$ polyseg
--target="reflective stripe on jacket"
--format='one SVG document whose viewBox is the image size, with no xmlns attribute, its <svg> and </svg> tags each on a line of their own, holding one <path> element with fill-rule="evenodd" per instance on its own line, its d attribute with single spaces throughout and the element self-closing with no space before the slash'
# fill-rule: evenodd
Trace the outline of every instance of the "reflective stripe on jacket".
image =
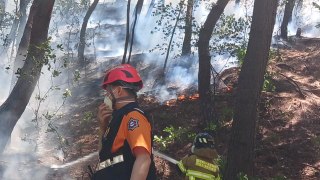
<svg viewBox="0 0 320 180">
<path fill-rule="evenodd" d="M 219 171 L 219 167 L 216 165 L 215 160 L 218 156 L 215 150 L 205 148 L 189 156 L 185 157 L 177 164 L 180 170 L 184 173 L 186 177 L 185 179 L 194 180 L 200 179 L 205 180 L 220 180 Z M 200 153 L 201 151 L 201 155 L 199 155 Z M 205 156 L 202 155 L 205 154 Z"/>
</svg>

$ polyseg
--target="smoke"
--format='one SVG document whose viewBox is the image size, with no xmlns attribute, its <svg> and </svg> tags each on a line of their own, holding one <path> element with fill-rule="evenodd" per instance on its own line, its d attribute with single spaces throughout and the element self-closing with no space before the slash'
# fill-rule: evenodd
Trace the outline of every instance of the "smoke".
<svg viewBox="0 0 320 180">
<path fill-rule="evenodd" d="M 47 133 L 48 121 L 44 120 L 43 114 L 55 112 L 63 103 L 63 90 L 78 85 L 73 80 L 73 72 L 67 69 L 62 71 L 61 78 L 52 78 L 52 71 L 50 72 L 44 67 L 39 83 L 24 114 L 17 124 L 13 132 L 12 137 L 5 153 L 7 157 L 3 165 L 6 169 L 1 179 L 36 179 L 46 179 L 47 174 L 52 171 L 47 168 L 53 164 L 61 164 L 64 159 L 64 155 L 57 142 L 55 134 Z M 198 61 L 197 48 L 193 48 L 193 55 L 189 58 L 178 58 L 181 51 L 184 29 L 177 30 L 173 38 L 174 42 L 180 46 L 172 45 L 164 78 L 165 83 L 154 87 L 156 73 L 163 69 L 165 58 L 164 51 L 154 48 L 158 43 L 160 48 L 167 48 L 171 34 L 166 35 L 161 31 L 155 31 L 155 27 L 162 28 L 156 23 L 160 16 L 147 16 L 150 0 L 144 5 L 135 30 L 135 41 L 133 54 L 140 55 L 141 59 L 135 59 L 144 81 L 142 92 L 150 92 L 157 97 L 160 102 L 177 98 L 177 94 L 191 88 L 197 88 L 198 78 Z M 98 4 L 90 19 L 87 30 L 87 45 L 85 51 L 85 55 L 97 64 L 89 65 L 86 73 L 89 77 L 102 78 L 103 72 L 113 64 L 119 64 L 124 50 L 126 15 L 126 2 L 109 2 L 103 1 Z M 79 31 L 85 11 L 72 19 L 72 13 L 61 17 L 59 13 L 54 14 L 50 27 L 50 33 L 54 45 L 63 44 L 64 52 L 55 51 L 59 57 L 63 56 L 71 64 L 76 60 Z M 294 16 L 292 21 L 289 25 L 289 35 L 293 35 L 298 27 L 302 27 L 304 36 L 315 37 L 319 36 L 319 31 L 313 26 L 320 21 L 318 11 L 309 4 L 303 7 L 301 16 Z M 250 1 L 242 1 L 237 8 L 232 1 L 226 8 L 225 15 L 235 14 L 235 18 L 251 16 L 254 2 Z M 220 55 L 212 54 L 211 62 L 215 70 L 220 74 L 224 69 L 238 65 L 236 58 L 225 54 Z M 1 86 L 0 93 L 0 104 L 6 99 L 9 93 L 9 87 L 12 74 L 11 70 L 4 70 L 9 64 L 6 59 L 2 61 L 6 63 L 1 64 L 0 79 Z M 195 19 L 200 28 L 206 19 L 209 12 L 208 6 L 214 1 L 207 3 L 200 0 L 194 10 Z M 77 87 L 74 93 L 79 105 L 90 102 L 84 102 L 84 97 L 95 89 L 99 89 L 100 78 L 91 82 L 90 88 L 85 87 Z M 38 127 L 31 121 L 35 116 L 39 101 L 34 98 L 40 94 L 43 98 L 46 94 L 46 100 L 42 102 L 38 114 L 43 120 L 38 122 Z M 52 67 L 59 69 L 64 62 L 52 65 Z M 68 108 L 62 107 L 58 113 L 68 112 Z M 49 88 L 58 85 L 61 90 L 54 90 Z M 175 19 L 171 19 L 168 25 L 174 26 Z M 74 165 L 71 163 L 64 166 L 53 166 L 61 168 Z M 55 122 L 57 126 L 65 126 L 60 122 Z M 131 15 L 133 12 L 135 0 L 132 4 Z M 276 32 L 281 21 L 277 21 Z M 80 72 L 81 78 L 84 78 L 84 73 Z M 185 25 L 182 20 L 180 26 Z M 178 0 L 172 3 L 177 4 Z"/>
<path fill-rule="evenodd" d="M 312 1 L 298 1 L 304 3 L 299 5 L 297 0 L 293 11 L 291 23 L 289 21 L 288 28 L 288 36 L 293 36 L 295 35 L 298 28 L 301 28 L 303 37 L 316 38 L 320 37 L 320 32 L 318 28 L 316 28 L 316 25 L 320 23 L 320 10 L 319 10 L 312 5 L 313 2 L 320 4 L 320 0 L 316 0 Z M 278 7 L 278 11 L 276 19 L 276 23 L 274 29 L 274 34 L 280 35 L 280 29 L 284 12 L 284 4 L 282 1 L 282 6 Z"/>
<path fill-rule="evenodd" d="M 0 104 L 2 104 L 5 100 L 8 95 L 9 92 L 8 85 L 10 85 L 11 73 L 10 74 L 9 70 L 5 70 L 5 64 L 0 64 L 0 69 L 1 67 L 0 74 L 0 82 L 1 86 L 0 91 Z"/>
<path fill-rule="evenodd" d="M 16 153 L 14 154 L 6 154 L 6 157 L 1 157 L 1 162 L 4 164 L 2 164 L 5 169 L 5 170 L 1 179 L 8 180 L 30 179 L 46 179 L 47 174 L 49 169 L 42 166 L 37 163 L 38 161 L 37 157 L 32 155 L 31 153 L 25 154 L 20 154 Z"/>
</svg>

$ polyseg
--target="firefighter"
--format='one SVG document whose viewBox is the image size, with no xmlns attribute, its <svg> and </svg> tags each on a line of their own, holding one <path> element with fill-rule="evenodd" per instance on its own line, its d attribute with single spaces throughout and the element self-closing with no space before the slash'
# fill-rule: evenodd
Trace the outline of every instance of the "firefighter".
<svg viewBox="0 0 320 180">
<path fill-rule="evenodd" d="M 217 165 L 216 160 L 218 157 L 218 155 L 214 147 L 214 140 L 212 136 L 211 136 L 207 133 L 200 133 L 198 134 L 197 134 L 194 140 L 193 145 L 191 149 L 192 154 L 185 157 L 177 164 L 179 168 L 180 171 L 185 175 L 185 179 L 194 180 L 202 179 L 205 180 L 220 180 L 219 172 L 219 168 Z"/>
<path fill-rule="evenodd" d="M 101 147 L 99 153 L 100 162 L 93 176 L 95 180 L 106 179 L 117 179 L 121 180 L 138 179 L 156 179 L 154 161 L 153 163 L 151 125 L 148 119 L 144 113 L 139 107 L 137 101 L 137 92 L 142 88 L 143 84 L 141 79 L 136 69 L 128 64 L 124 64 L 107 71 L 105 76 L 102 87 L 106 92 L 104 102 L 99 106 L 98 117 L 100 122 L 101 142 Z"/>
</svg>

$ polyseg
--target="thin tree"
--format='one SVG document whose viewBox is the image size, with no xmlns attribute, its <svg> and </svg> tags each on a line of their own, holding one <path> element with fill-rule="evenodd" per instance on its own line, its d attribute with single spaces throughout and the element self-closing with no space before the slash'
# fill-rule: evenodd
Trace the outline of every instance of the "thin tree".
<svg viewBox="0 0 320 180">
<path fill-rule="evenodd" d="M 12 24 L 11 29 L 5 41 L 5 45 L 4 48 L 3 53 L 7 53 L 8 50 L 12 42 L 13 42 L 12 46 L 14 47 L 14 42 L 16 37 L 16 33 L 19 23 L 20 16 L 19 18 L 20 11 L 17 5 L 16 6 L 14 19 Z"/>
<path fill-rule="evenodd" d="M 143 4 L 144 1 L 142 0 L 138 0 L 138 1 L 135 8 L 134 13 L 134 20 L 131 31 L 130 35 L 131 35 L 130 43 L 130 47 L 129 52 L 127 63 L 130 64 L 131 55 L 132 51 L 133 43 L 134 43 L 135 31 L 136 24 L 141 12 Z"/>
<path fill-rule="evenodd" d="M 28 17 L 26 12 L 28 4 L 32 1 L 30 0 L 21 0 L 20 3 L 20 16 L 21 16 L 18 30 L 17 35 L 17 44 L 19 44 L 23 35 L 23 34 L 27 20 L 27 16 Z"/>
<path fill-rule="evenodd" d="M 17 75 L 22 67 L 24 63 L 25 58 L 27 54 L 27 50 L 29 46 L 31 33 L 32 26 L 33 22 L 33 18 L 39 5 L 39 0 L 34 0 L 30 9 L 28 19 L 25 25 L 22 37 L 21 37 L 20 41 L 16 55 L 14 62 L 13 69 L 13 74 L 12 76 L 10 90 L 12 90 L 17 80 Z"/>
<path fill-rule="evenodd" d="M 130 20 L 130 8 L 131 0 L 128 0 L 127 7 L 127 15 L 126 30 L 126 34 L 125 43 L 124 52 L 122 60 L 122 64 L 125 64 L 126 62 L 126 57 L 129 40 L 130 34 L 130 26 L 129 28 Z"/>
<path fill-rule="evenodd" d="M 214 28 L 217 22 L 224 10 L 229 1 L 230 0 L 218 0 L 216 4 L 212 8 L 203 26 L 200 31 L 198 45 L 199 61 L 198 84 L 199 93 L 200 99 L 200 104 L 203 117 L 202 116 L 203 122 L 209 123 L 209 121 L 213 119 L 211 104 L 212 104 L 212 100 L 210 87 L 211 67 L 211 58 L 209 50 L 209 42 L 211 38 Z"/>
<path fill-rule="evenodd" d="M 179 8 L 178 13 L 174 27 L 173 27 L 170 39 L 167 50 L 166 54 L 165 61 L 163 69 L 163 75 L 164 77 L 164 73 L 166 68 L 169 55 L 171 49 L 171 45 L 173 40 L 173 37 L 175 33 L 176 28 L 178 24 L 179 19 L 180 21 L 180 16 L 182 9 L 182 7 L 184 2 L 185 1 L 181 0 L 179 4 Z"/>
<path fill-rule="evenodd" d="M 288 32 L 287 28 L 289 23 L 291 22 L 292 18 L 292 13 L 294 8 L 295 2 L 295 0 L 287 0 L 285 6 L 284 14 L 281 26 L 281 38 L 286 39 L 287 39 L 288 33 Z"/>
<path fill-rule="evenodd" d="M 21 70 L 20 76 L 15 86 L 9 96 L 6 100 L 0 107 L 0 153 L 2 153 L 14 127 L 24 111 L 28 103 L 41 74 L 41 70 L 44 64 L 43 60 L 46 49 L 39 48 L 47 41 L 48 37 L 48 31 L 53 7 L 55 0 L 36 0 L 32 3 L 37 7 L 34 17 L 33 15 L 33 23 L 31 33 L 29 50 L 24 65 Z"/>
<path fill-rule="evenodd" d="M 192 24 L 193 14 L 192 16 L 193 10 L 194 0 L 188 0 L 186 13 L 185 24 L 185 34 L 182 49 L 182 56 L 190 55 L 191 51 L 191 46 L 192 28 Z"/>
<path fill-rule="evenodd" d="M 21 0 L 19 4 L 19 9 L 16 9 L 16 15 L 13 21 L 13 23 L 10 31 L 8 35 L 8 37 L 6 41 L 6 45 L 4 48 L 3 53 L 7 53 L 8 50 L 10 46 L 12 47 L 11 54 L 15 52 L 14 51 L 15 43 L 19 44 L 20 39 L 18 39 L 18 34 L 20 38 L 21 38 L 21 34 L 20 36 L 19 33 L 23 33 L 22 31 L 16 30 L 20 27 L 25 27 L 26 11 L 27 6 L 30 1 L 31 0 Z M 12 57 L 11 55 L 10 57 Z"/>
<path fill-rule="evenodd" d="M 247 50 L 238 80 L 238 87 L 235 101 L 234 114 L 232 126 L 232 132 L 228 150 L 227 164 L 226 171 L 223 177 L 227 180 L 232 180 L 237 179 L 237 175 L 240 173 L 246 174 L 250 177 L 253 177 L 254 159 L 254 151 L 255 143 L 256 127 L 258 116 L 257 110 L 265 74 L 269 53 L 272 36 L 275 20 L 278 0 L 255 0 L 250 35 Z"/>
<path fill-rule="evenodd" d="M 155 0 L 151 0 L 148 10 L 146 14 L 146 17 L 149 18 L 150 17 L 152 12 L 155 5 Z"/>
<path fill-rule="evenodd" d="M 78 48 L 78 57 L 80 64 L 84 65 L 85 64 L 84 49 L 85 51 L 86 41 L 85 43 L 86 35 L 86 31 L 88 22 L 99 1 L 100 0 L 94 0 L 94 2 L 89 6 L 88 11 L 87 11 L 83 20 L 82 26 L 80 32 L 80 40 Z"/>
</svg>

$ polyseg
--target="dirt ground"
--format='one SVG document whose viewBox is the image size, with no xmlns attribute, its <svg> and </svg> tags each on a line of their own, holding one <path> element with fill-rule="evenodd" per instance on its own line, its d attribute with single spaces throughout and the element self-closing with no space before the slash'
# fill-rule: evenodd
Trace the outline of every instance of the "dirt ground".
<svg viewBox="0 0 320 180">
<path fill-rule="evenodd" d="M 278 54 L 271 59 L 267 69 L 272 75 L 272 81 L 275 86 L 275 92 L 262 92 L 257 135 L 256 140 L 255 176 L 261 179 L 296 179 L 310 180 L 320 179 L 320 62 L 319 39 L 305 39 L 295 39 L 289 44 L 278 50 Z M 236 89 L 236 81 L 239 69 L 233 68 L 222 73 L 222 79 L 229 85 L 234 86 L 234 92 L 221 91 L 215 97 L 215 119 L 222 127 L 214 130 L 203 125 L 200 121 L 199 102 L 196 92 L 182 92 L 177 99 L 169 100 L 165 103 L 158 103 L 152 95 L 146 95 L 140 96 L 139 101 L 149 114 L 154 128 L 154 134 L 163 137 L 162 141 L 155 142 L 155 148 L 169 155 L 177 160 L 190 153 L 191 142 L 195 134 L 204 130 L 212 132 L 216 135 L 216 147 L 223 160 L 226 156 L 228 139 L 232 120 L 232 108 L 234 93 Z M 73 110 L 68 116 L 69 122 L 64 128 L 70 132 L 67 137 L 70 145 L 65 147 L 66 156 L 65 163 L 73 161 L 97 151 L 98 147 L 98 124 L 96 119 L 97 107 L 102 101 L 102 93 L 99 87 L 100 79 L 89 79 L 87 83 L 83 83 L 73 92 L 75 96 L 68 102 Z M 51 175 L 51 179 L 59 179 L 61 174 L 68 173 L 73 179 L 87 179 L 86 173 L 88 164 L 94 165 L 97 161 L 97 156 L 92 157 L 62 170 L 58 170 L 55 174 Z M 174 165 L 155 156 L 156 166 L 160 179 L 182 179 Z M 168 138 L 172 131 L 175 138 Z M 172 126 L 171 130 L 164 130 L 165 128 Z"/>
</svg>

